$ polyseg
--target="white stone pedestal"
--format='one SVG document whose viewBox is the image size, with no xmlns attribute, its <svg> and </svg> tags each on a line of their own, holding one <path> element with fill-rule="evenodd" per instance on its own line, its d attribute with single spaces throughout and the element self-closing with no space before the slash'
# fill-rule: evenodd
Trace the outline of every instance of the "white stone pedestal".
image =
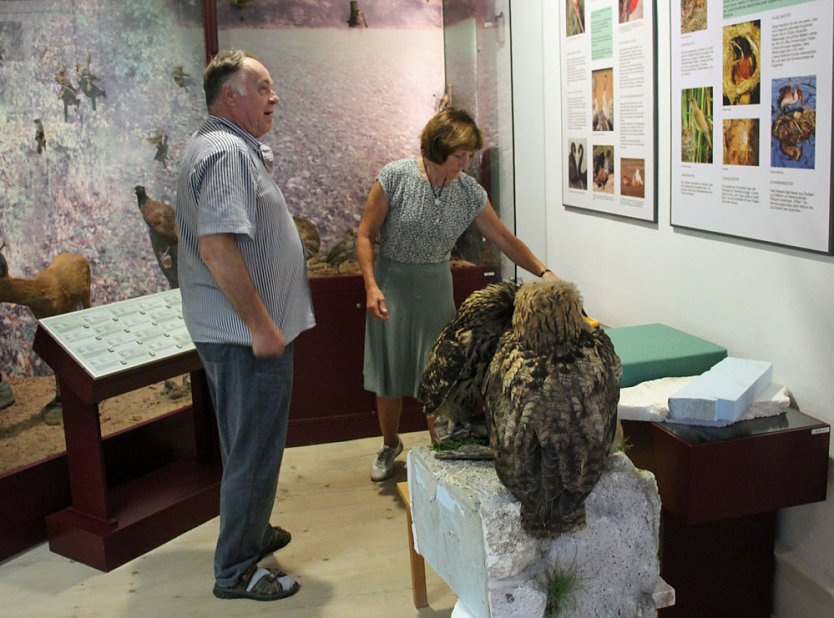
<svg viewBox="0 0 834 618">
<path fill-rule="evenodd" d="M 408 454 L 408 477 L 416 549 L 460 599 L 455 615 L 482 618 L 543 616 L 547 602 L 547 582 L 552 572 L 573 573 L 578 584 L 573 594 L 564 602 L 559 615 L 586 618 L 614 616 L 655 617 L 657 608 L 674 605 L 674 592 L 659 576 L 658 550 L 660 502 L 653 474 L 638 469 L 621 453 L 610 456 L 602 477 L 586 501 L 586 524 L 582 529 L 550 539 L 533 539 L 522 529 L 519 518 L 520 504 L 498 480 L 492 462 L 438 461 L 428 447 L 418 447 Z"/>
</svg>

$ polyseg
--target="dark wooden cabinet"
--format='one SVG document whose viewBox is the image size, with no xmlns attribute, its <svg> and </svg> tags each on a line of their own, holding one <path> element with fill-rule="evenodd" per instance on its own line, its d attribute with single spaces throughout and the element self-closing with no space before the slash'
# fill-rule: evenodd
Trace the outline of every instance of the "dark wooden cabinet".
<svg viewBox="0 0 834 618">
<path fill-rule="evenodd" d="M 364 330 L 366 313 L 364 284 L 361 275 L 312 279 L 310 283 L 317 326 L 299 336 L 295 343 L 294 382 L 287 445 L 292 446 L 344 440 L 379 435 L 378 423 L 374 412 L 375 402 L 373 394 L 363 389 Z M 495 269 L 484 267 L 453 268 L 453 282 L 456 306 L 460 304 L 470 293 L 498 279 Z M 417 401 L 406 399 L 400 429 L 404 432 L 426 429 L 426 420 Z"/>
<path fill-rule="evenodd" d="M 661 499 L 661 575 L 676 591 L 676 604 L 659 612 L 660 617 L 769 618 L 771 613 L 777 510 L 826 499 L 830 425 L 792 409 L 778 416 L 750 420 L 720 428 L 662 423 L 623 421 L 624 432 L 632 446 L 628 453 L 634 464 L 655 474 Z"/>
</svg>

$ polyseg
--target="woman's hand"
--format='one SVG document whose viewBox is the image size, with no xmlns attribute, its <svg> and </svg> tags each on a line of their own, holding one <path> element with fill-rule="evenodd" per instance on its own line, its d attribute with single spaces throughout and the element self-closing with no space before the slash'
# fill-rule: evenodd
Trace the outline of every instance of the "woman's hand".
<svg viewBox="0 0 834 618">
<path fill-rule="evenodd" d="M 384 300 L 384 296 L 376 282 L 374 270 L 374 263 L 375 253 L 373 244 L 387 215 L 389 208 L 387 199 L 379 181 L 375 181 L 370 192 L 357 233 L 357 257 L 365 284 L 366 294 L 366 309 L 377 319 L 384 320 L 388 319 L 388 313 Z"/>
<path fill-rule="evenodd" d="M 384 295 L 378 287 L 373 287 L 366 291 L 366 308 L 375 318 L 382 320 L 387 320 L 389 314 L 385 302 Z"/>
</svg>

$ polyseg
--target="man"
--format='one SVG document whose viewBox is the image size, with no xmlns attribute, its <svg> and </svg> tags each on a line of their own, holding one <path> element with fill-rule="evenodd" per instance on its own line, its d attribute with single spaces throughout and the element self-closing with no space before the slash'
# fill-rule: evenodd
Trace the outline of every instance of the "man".
<svg viewBox="0 0 834 618">
<path fill-rule="evenodd" d="M 271 129 L 274 109 L 279 100 L 269 73 L 262 63 L 244 51 L 235 50 L 220 52 L 204 70 L 204 86 L 209 117 L 189 140 L 180 168 L 176 205 L 179 233 L 178 266 L 184 319 L 205 368 L 217 416 L 224 470 L 221 486 L 219 536 L 214 557 L 215 585 L 213 594 L 219 598 L 248 598 L 266 601 L 287 597 L 298 591 L 299 584 L 276 568 L 258 568 L 258 561 L 290 542 L 290 533 L 269 524 L 285 444 L 292 380 L 292 340 L 301 332 L 315 325 L 301 240 L 281 192 L 272 177 L 272 150 L 257 140 Z"/>
</svg>

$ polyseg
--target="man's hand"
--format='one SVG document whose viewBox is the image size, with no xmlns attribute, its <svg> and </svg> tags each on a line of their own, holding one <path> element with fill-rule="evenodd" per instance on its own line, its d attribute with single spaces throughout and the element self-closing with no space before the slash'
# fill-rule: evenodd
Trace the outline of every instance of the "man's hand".
<svg viewBox="0 0 834 618">
<path fill-rule="evenodd" d="M 282 332 L 277 327 L 265 331 L 265 332 L 252 333 L 253 343 L 252 347 L 254 356 L 259 358 L 274 357 L 279 357 L 283 355 L 286 345 L 286 341 Z"/>
</svg>

